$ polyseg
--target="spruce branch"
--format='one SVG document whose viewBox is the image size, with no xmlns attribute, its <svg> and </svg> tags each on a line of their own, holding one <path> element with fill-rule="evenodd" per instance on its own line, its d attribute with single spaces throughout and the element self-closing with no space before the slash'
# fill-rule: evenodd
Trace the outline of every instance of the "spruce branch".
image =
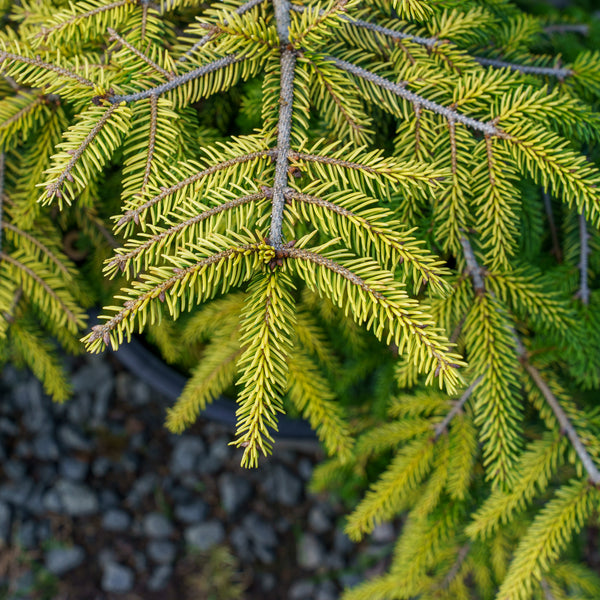
<svg viewBox="0 0 600 600">
<path fill-rule="evenodd" d="M 21 271 L 43 288 L 46 293 L 59 305 L 64 315 L 73 326 L 78 328 L 81 324 L 81 321 L 63 301 L 53 288 L 41 277 L 32 269 L 10 255 L 3 251 L 0 251 L 0 260 L 3 260 L 10 264 L 11 264 Z"/>
<path fill-rule="evenodd" d="M 107 30 L 110 35 L 109 41 L 118 41 L 121 45 L 129 50 L 158 73 L 170 81 L 175 78 L 175 74 L 172 73 L 163 68 L 142 52 L 123 38 L 112 28 L 108 26 Z"/>
<path fill-rule="evenodd" d="M 581 213 L 579 217 L 580 249 L 580 259 L 579 263 L 580 277 L 580 287 L 577 296 L 584 305 L 588 305 L 590 301 L 590 291 L 588 279 L 588 267 L 590 250 L 589 243 L 589 236 L 585 214 Z"/>
<path fill-rule="evenodd" d="M 473 249 L 467 237 L 463 236 L 460 240 L 461 246 L 462 246 L 467 267 L 467 272 L 471 277 L 473 284 L 473 288 L 478 295 L 484 294 L 486 290 L 484 279 L 484 271 L 478 262 Z"/>
<path fill-rule="evenodd" d="M 456 559 L 451 568 L 440 585 L 438 589 L 444 590 L 448 588 L 452 583 L 458 574 L 468 555 L 471 548 L 471 544 L 466 542 L 460 549 L 456 558 Z"/>
<path fill-rule="evenodd" d="M 290 152 L 293 108 L 296 54 L 289 44 L 290 4 L 288 0 L 273 0 L 274 4 L 277 30 L 280 46 L 280 99 L 276 162 L 273 189 L 272 211 L 269 237 L 271 245 L 278 250 L 283 246 L 283 237 L 282 233 L 285 204 L 284 191 L 288 184 L 288 156 Z"/>
<path fill-rule="evenodd" d="M 511 70 L 520 72 L 524 74 L 528 74 L 540 76 L 550 76 L 555 77 L 560 80 L 563 80 L 574 75 L 574 71 L 568 68 L 554 67 L 542 67 L 531 65 L 521 65 L 496 59 L 492 59 L 481 57 L 473 57 L 478 64 L 495 68 L 508 68 Z"/>
<path fill-rule="evenodd" d="M 177 59 L 177 62 L 181 62 L 185 61 L 195 52 L 220 33 L 221 29 L 216 25 L 209 28 L 209 32 L 199 40 L 189 49 Z M 265 0 L 249 0 L 234 11 L 234 14 L 241 15 L 263 2 Z M 228 25 L 226 18 L 223 22 L 224 25 Z"/>
<path fill-rule="evenodd" d="M 61 199 L 62 195 L 61 188 L 66 180 L 72 180 L 71 172 L 73 168 L 89 146 L 112 116 L 115 111 L 119 108 L 119 104 L 112 104 L 107 109 L 99 120 L 84 139 L 78 148 L 72 153 L 72 157 L 65 168 L 61 173 L 57 179 L 46 187 L 46 194 L 49 199 L 55 196 Z"/>
<path fill-rule="evenodd" d="M 435 426 L 434 431 L 434 441 L 437 441 L 443 433 L 447 431 L 448 427 L 453 419 L 461 412 L 465 404 L 469 399 L 475 389 L 482 380 L 483 376 L 480 376 L 475 379 L 467 389 L 457 401 L 455 401 L 451 409 L 440 423 Z"/>
<path fill-rule="evenodd" d="M 40 31 L 36 36 L 38 38 L 44 38 L 45 41 L 49 35 L 55 31 L 65 28 L 79 20 L 89 18 L 101 13 L 109 11 L 131 3 L 136 0 L 117 0 L 114 2 L 98 6 L 90 10 L 83 13 L 73 15 L 68 19 L 50 27 L 42 27 Z"/>
<path fill-rule="evenodd" d="M 186 268 L 175 268 L 173 275 L 132 300 L 127 301 L 121 310 L 103 324 L 93 326 L 87 340 L 89 346 L 96 340 L 102 340 L 106 346 L 110 346 L 110 333 L 123 321 L 131 315 L 136 313 L 140 308 L 151 300 L 157 298 L 162 301 L 165 297 L 165 293 L 178 282 L 207 267 L 225 260 L 234 255 L 259 251 L 259 244 L 247 244 L 239 247 L 225 249 L 209 256 Z"/>
<path fill-rule="evenodd" d="M 39 57 L 31 58 L 8 52 L 0 51 L 0 68 L 3 66 L 5 61 L 9 60 L 34 66 L 45 70 L 54 72 L 66 78 L 72 79 L 87 87 L 95 88 L 95 84 L 91 81 L 83 77 L 76 73 L 58 65 L 42 61 Z"/>
<path fill-rule="evenodd" d="M 144 193 L 150 177 L 153 158 L 154 158 L 158 115 L 158 96 L 153 94 L 150 98 L 150 103 L 151 107 L 150 114 L 151 119 L 150 122 L 148 146 L 148 152 L 142 184 L 139 192 L 140 196 Z"/>
<path fill-rule="evenodd" d="M 3 150 L 0 154 L 0 251 L 2 251 L 3 229 L 5 225 L 4 220 L 4 196 L 5 174 L 5 154 Z"/>
<path fill-rule="evenodd" d="M 559 424 L 562 433 L 567 435 L 583 466 L 588 475 L 589 481 L 596 486 L 600 486 L 600 473 L 587 451 L 575 429 L 558 400 L 552 392 L 550 388 L 539 372 L 527 359 L 527 355 L 525 349 L 519 339 L 521 361 L 524 367 L 536 384 L 548 404 L 552 410 Z"/>
<path fill-rule="evenodd" d="M 115 226 L 119 228 L 132 221 L 139 223 L 141 214 L 148 209 L 164 199 L 187 186 L 196 182 L 219 171 L 232 167 L 232 166 L 265 157 L 271 157 L 275 156 L 275 150 L 263 150 L 232 158 L 226 161 L 211 166 L 179 182 L 168 188 L 163 188 L 160 193 L 134 209 L 128 211 L 122 215 Z"/>
<path fill-rule="evenodd" d="M 2 312 L 2 316 L 6 322 L 11 323 L 15 323 L 15 318 L 14 313 L 19 302 L 23 294 L 23 290 L 20 285 L 16 290 L 12 298 L 11 303 L 7 311 Z"/>
<path fill-rule="evenodd" d="M 44 255 L 48 257 L 53 264 L 60 270 L 67 281 L 72 277 L 68 270 L 59 258 L 44 244 L 35 236 L 19 228 L 11 223 L 6 222 L 1 225 L 5 230 L 9 230 L 21 237 L 25 239 L 30 243 L 38 248 Z"/>
<path fill-rule="evenodd" d="M 429 100 L 418 94 L 407 89 L 407 82 L 396 83 L 359 66 L 344 60 L 330 56 L 328 58 L 341 69 L 349 73 L 390 91 L 396 95 L 410 102 L 413 106 L 418 105 L 425 109 L 436 113 L 451 121 L 458 122 L 477 131 L 489 136 L 495 137 L 508 138 L 507 134 L 502 131 L 490 122 L 483 122 L 465 115 L 451 108 L 446 107 L 435 102 Z"/>
<path fill-rule="evenodd" d="M 137 101 L 148 98 L 154 95 L 159 96 L 191 81 L 200 77 L 227 67 L 244 60 L 244 57 L 239 57 L 234 54 L 230 54 L 178 76 L 172 77 L 169 81 L 152 88 L 147 89 L 134 93 L 122 95 L 108 95 L 104 98 L 112 104 L 128 103 Z"/>
<path fill-rule="evenodd" d="M 543 31 L 548 34 L 578 33 L 584 36 L 589 35 L 589 26 L 584 24 L 571 24 L 567 23 L 565 24 L 555 24 L 544 27 Z"/>
<path fill-rule="evenodd" d="M 167 239 L 172 237 L 187 228 L 224 212 L 249 203 L 269 197 L 272 197 L 273 191 L 266 187 L 263 192 L 244 196 L 238 198 L 211 208 L 150 237 L 145 241 L 126 253 L 120 253 L 117 249 L 117 255 L 108 262 L 107 268 L 110 269 L 117 267 L 122 271 L 126 270 L 126 265 L 151 247 L 156 245 L 160 246 L 164 245 Z"/>
</svg>

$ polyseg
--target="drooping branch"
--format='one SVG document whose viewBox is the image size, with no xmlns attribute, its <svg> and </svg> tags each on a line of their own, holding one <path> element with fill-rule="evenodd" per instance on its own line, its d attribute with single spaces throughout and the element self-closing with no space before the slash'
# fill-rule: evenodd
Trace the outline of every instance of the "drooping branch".
<svg viewBox="0 0 600 600">
<path fill-rule="evenodd" d="M 590 291 L 588 279 L 588 266 L 590 249 L 589 246 L 589 234 L 588 232 L 585 214 L 580 214 L 579 217 L 580 241 L 580 259 L 579 263 L 580 277 L 580 285 L 578 294 L 578 297 L 584 305 L 588 305 L 590 300 Z"/>
<path fill-rule="evenodd" d="M 158 116 L 158 96 L 152 95 L 150 98 L 150 108 L 151 106 L 150 115 L 151 119 L 150 124 L 147 161 L 146 162 L 142 184 L 139 193 L 143 194 L 149 181 L 155 149 L 156 136 Z"/>
<path fill-rule="evenodd" d="M 251 244 L 233 248 L 229 248 L 209 256 L 186 268 L 174 270 L 174 274 L 168 279 L 153 287 L 149 290 L 135 299 L 125 302 L 124 307 L 110 319 L 104 323 L 93 326 L 88 341 L 90 344 L 95 341 L 101 339 L 108 348 L 110 345 L 110 333 L 116 327 L 126 318 L 152 299 L 164 300 L 166 291 L 170 288 L 178 281 L 203 268 L 219 262 L 233 255 L 258 250 L 258 244 Z"/>
<path fill-rule="evenodd" d="M 169 80 L 172 80 L 175 76 L 174 74 L 168 71 L 156 63 L 146 55 L 119 35 L 114 29 L 108 27 L 107 30 L 110 35 L 109 41 L 117 40 L 121 45 L 131 51 L 136 56 L 155 70 L 155 71 Z"/>
<path fill-rule="evenodd" d="M 61 189 L 65 180 L 72 180 L 71 171 L 77 162 L 90 144 L 100 132 L 111 117 L 114 112 L 120 106 L 117 104 L 111 104 L 106 111 L 84 139 L 78 148 L 73 152 L 72 157 L 66 167 L 55 181 L 46 187 L 47 198 L 52 198 L 55 194 L 59 199 L 62 195 Z"/>
<path fill-rule="evenodd" d="M 556 417 L 562 432 L 566 434 L 582 463 L 590 481 L 596 486 L 600 486 L 600 473 L 594 463 L 562 407 L 546 382 L 535 367 L 529 362 L 526 350 L 516 331 L 513 329 L 512 334 L 520 362 L 532 378 Z M 464 236 L 461 241 L 465 255 L 465 259 L 476 290 L 481 289 L 485 292 L 485 287 L 482 275 L 483 271 L 477 262 L 475 255 L 468 239 Z"/>
<path fill-rule="evenodd" d="M 24 273 L 44 289 L 46 293 L 54 299 L 61 308 L 69 321 L 78 326 L 79 321 L 75 314 L 68 308 L 50 285 L 29 267 L 3 251 L 0 251 L 0 260 L 3 260 L 11 264 Z"/>
<path fill-rule="evenodd" d="M 171 227 L 149 238 L 143 243 L 126 253 L 122 254 L 117 254 L 108 264 L 109 268 L 117 266 L 123 271 L 128 261 L 134 259 L 143 252 L 155 244 L 159 244 L 164 240 L 175 235 L 186 228 L 210 218 L 211 217 L 243 205 L 272 196 L 272 192 L 264 191 L 264 192 L 244 196 L 219 205 L 211 208 Z"/>
<path fill-rule="evenodd" d="M 0 65 L 3 65 L 6 59 L 38 67 L 50 71 L 54 72 L 64 77 L 76 80 L 84 86 L 93 88 L 95 84 L 91 81 L 81 76 L 76 73 L 58 65 L 45 62 L 38 58 L 33 59 L 12 53 L 2 51 L 0 54 Z"/>
<path fill-rule="evenodd" d="M 212 62 L 197 68 L 180 76 L 172 77 L 169 81 L 152 88 L 146 89 L 135 93 L 123 95 L 110 95 L 106 96 L 106 100 L 112 104 L 129 103 L 148 98 L 154 95 L 159 96 L 191 81 L 195 79 L 227 67 L 245 59 L 234 54 L 230 54 Z"/>
<path fill-rule="evenodd" d="M 460 398 L 456 401 L 451 409 L 442 421 L 434 427 L 434 441 L 438 439 L 447 429 L 450 423 L 463 408 L 475 389 L 482 380 L 483 376 L 479 376 L 467 389 Z"/>
<path fill-rule="evenodd" d="M 571 76 L 575 73 L 573 70 L 568 68 L 554 67 L 543 67 L 531 65 L 522 65 L 495 59 L 491 59 L 482 57 L 473 57 L 478 64 L 495 68 L 506 68 L 526 74 L 541 76 L 551 76 L 562 80 Z"/>
<path fill-rule="evenodd" d="M 212 166 L 191 176 L 186 179 L 179 182 L 168 188 L 163 188 L 159 194 L 138 207 L 128 211 L 119 219 L 116 226 L 119 227 L 133 220 L 138 224 L 140 214 L 168 196 L 205 177 L 238 164 L 251 161 L 256 159 L 275 155 L 275 150 L 263 150 L 236 157 L 230 159 Z"/>
<path fill-rule="evenodd" d="M 486 290 L 483 273 L 483 269 L 479 265 L 472 247 L 469 240 L 463 236 L 460 240 L 467 266 L 467 270 L 473 282 L 474 291 L 478 294 L 483 294 Z"/>
<path fill-rule="evenodd" d="M 411 91 L 406 88 L 407 82 L 396 83 L 359 66 L 344 60 L 329 56 L 330 57 L 326 57 L 340 68 L 352 74 L 387 90 L 415 105 L 419 105 L 423 108 L 436 113 L 444 117 L 449 121 L 458 122 L 486 135 L 490 136 L 506 138 L 508 136 L 498 128 L 492 122 L 483 122 L 467 116 L 451 108 L 446 107 L 435 102 L 431 101 L 416 93 Z"/>
<path fill-rule="evenodd" d="M 290 4 L 288 0 L 274 0 L 275 13 L 278 37 L 280 44 L 280 90 L 277 151 L 273 190 L 272 211 L 269 237 L 271 245 L 276 249 L 280 249 L 283 244 L 283 215 L 285 208 L 284 191 L 288 184 L 288 156 L 290 151 L 293 107 L 296 54 L 289 46 Z"/>
<path fill-rule="evenodd" d="M 600 473 L 579 437 L 576 431 L 559 402 L 552 392 L 550 388 L 535 367 L 528 362 L 525 354 L 522 354 L 521 361 L 525 369 L 532 378 L 556 417 L 562 432 L 567 435 L 573 447 L 582 463 L 590 481 L 596 486 L 600 486 Z"/>
<path fill-rule="evenodd" d="M 212 39 L 218 34 L 220 30 L 218 26 L 212 26 L 207 34 L 199 40 L 189 49 L 177 59 L 177 62 L 182 62 L 188 59 L 193 53 Z M 263 2 L 265 0 L 249 0 L 234 11 L 236 14 L 241 15 Z M 227 25 L 229 21 L 224 20 L 223 24 Z"/>
</svg>

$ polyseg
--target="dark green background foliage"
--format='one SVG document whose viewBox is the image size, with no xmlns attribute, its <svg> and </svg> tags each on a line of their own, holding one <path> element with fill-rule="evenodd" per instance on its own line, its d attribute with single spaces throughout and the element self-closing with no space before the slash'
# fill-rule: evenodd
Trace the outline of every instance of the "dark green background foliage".
<svg viewBox="0 0 600 600">
<path fill-rule="evenodd" d="M 244 466 L 257 466 L 261 454 L 271 453 L 278 415 L 285 413 L 307 417 L 331 458 L 314 473 L 314 489 L 335 489 L 349 505 L 347 533 L 359 541 L 379 522 L 402 515 L 403 524 L 388 573 L 345 592 L 345 600 L 460 598 L 511 600 L 600 598 L 600 580 L 581 551 L 597 520 L 600 448 L 597 397 L 600 381 L 599 246 L 600 196 L 598 159 L 600 74 L 599 25 L 585 4 L 561 11 L 527 1 L 518 6 L 504 0 L 298 0 L 230 0 L 209 5 L 195 0 L 92 0 L 70 4 L 48 0 L 2 4 L 0 132 L 1 153 L 0 348 L 2 359 L 27 363 L 56 400 L 65 400 L 69 392 L 55 349 L 56 342 L 69 351 L 114 349 L 142 330 L 167 361 L 191 374 L 187 387 L 167 415 L 167 426 L 177 433 L 193 422 L 211 399 L 225 392 L 238 398 L 236 444 Z M 102 320 L 86 332 L 85 308 L 104 303 Z"/>
</svg>

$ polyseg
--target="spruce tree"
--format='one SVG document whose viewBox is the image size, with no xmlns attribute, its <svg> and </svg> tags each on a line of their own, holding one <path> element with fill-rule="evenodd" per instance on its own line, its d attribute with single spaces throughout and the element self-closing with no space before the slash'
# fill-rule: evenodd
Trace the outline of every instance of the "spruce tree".
<svg viewBox="0 0 600 600">
<path fill-rule="evenodd" d="M 238 407 L 235 440 L 244 466 L 255 467 L 272 449 L 278 414 L 291 411 L 307 417 L 331 457 L 316 472 L 313 487 L 371 485 L 347 520 L 347 533 L 359 541 L 379 522 L 406 514 L 389 573 L 346 592 L 346 600 L 430 598 L 599 598 L 600 581 L 577 554 L 581 530 L 597 520 L 600 441 L 594 392 L 600 385 L 600 325 L 597 284 L 600 175 L 595 162 L 600 120 L 595 108 L 600 91 L 600 55 L 591 48 L 559 55 L 564 33 L 582 29 L 525 13 L 506 0 L 258 0 L 206 3 L 195 0 L 87 0 L 75 3 L 29 0 L 2 3 L 0 106 L 0 329 L 2 358 L 26 362 L 58 401 L 69 392 L 50 339 L 75 352 L 85 328 L 85 308 L 112 291 L 114 299 L 82 340 L 90 352 L 119 347 L 137 331 L 146 331 L 167 358 L 192 368 L 189 384 L 167 415 L 167 427 L 180 433 L 214 397 L 236 385 Z M 84 269 L 62 252 L 61 233 L 74 228 L 88 241 L 89 261 Z"/>
</svg>

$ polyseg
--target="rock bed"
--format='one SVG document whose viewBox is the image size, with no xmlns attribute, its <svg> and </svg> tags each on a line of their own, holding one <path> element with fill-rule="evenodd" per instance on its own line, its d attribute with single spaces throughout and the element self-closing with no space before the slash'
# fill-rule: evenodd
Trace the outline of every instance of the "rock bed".
<svg viewBox="0 0 600 600">
<path fill-rule="evenodd" d="M 121 369 L 110 355 L 71 360 L 73 399 L 62 405 L 52 404 L 32 375 L 7 367 L 0 377 L 0 587 L 11 600 L 29 597 L 41 573 L 50 572 L 58 579 L 57 598 L 198 598 L 188 581 L 199 568 L 197 554 L 225 543 L 237 559 L 248 598 L 304 600 L 335 600 L 343 587 L 357 582 L 367 556 L 382 557 L 395 537 L 391 526 L 380 526 L 369 544 L 357 549 L 341 531 L 342 510 L 321 498 L 308 494 L 305 488 L 318 454 L 275 446 L 275 456 L 263 461 L 259 469 L 250 471 L 239 468 L 240 451 L 228 446 L 232 433 L 216 423 L 199 422 L 185 436 L 170 435 L 163 426 L 165 403 L 145 384 Z"/>
</svg>

